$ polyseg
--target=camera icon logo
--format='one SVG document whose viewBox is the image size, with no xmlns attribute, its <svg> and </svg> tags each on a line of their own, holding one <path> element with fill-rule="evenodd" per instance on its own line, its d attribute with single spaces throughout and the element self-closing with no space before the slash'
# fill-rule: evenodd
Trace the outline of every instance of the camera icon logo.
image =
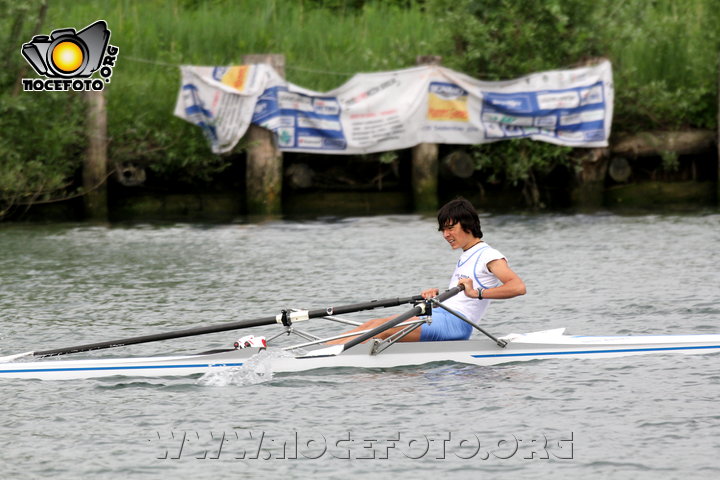
<svg viewBox="0 0 720 480">
<path fill-rule="evenodd" d="M 22 44 L 21 53 L 36 73 L 49 79 L 60 79 L 65 81 L 47 80 L 43 82 L 39 80 L 23 79 L 24 90 L 103 90 L 103 80 L 83 81 L 78 79 L 89 79 L 96 71 L 100 70 L 100 76 L 109 84 L 119 48 L 109 45 L 110 33 L 105 21 L 99 20 L 78 32 L 73 28 L 54 29 L 50 35 L 35 35 L 30 42 Z"/>
<path fill-rule="evenodd" d="M 31 42 L 22 45 L 22 54 L 38 74 L 49 77 L 88 77 L 100 67 L 104 52 L 110 37 L 110 32 L 105 21 L 98 21 L 79 32 L 72 28 L 57 29 L 52 32 L 50 36 L 42 35 L 34 36 Z"/>
</svg>

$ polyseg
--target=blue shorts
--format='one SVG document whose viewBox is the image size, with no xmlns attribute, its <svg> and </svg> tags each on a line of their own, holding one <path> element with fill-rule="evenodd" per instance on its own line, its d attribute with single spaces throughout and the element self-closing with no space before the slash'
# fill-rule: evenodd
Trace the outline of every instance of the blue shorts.
<svg viewBox="0 0 720 480">
<path fill-rule="evenodd" d="M 422 324 L 420 341 L 436 341 L 465 340 L 469 339 L 472 333 L 472 326 L 441 308 L 433 308 L 432 319 L 432 324 Z"/>
</svg>

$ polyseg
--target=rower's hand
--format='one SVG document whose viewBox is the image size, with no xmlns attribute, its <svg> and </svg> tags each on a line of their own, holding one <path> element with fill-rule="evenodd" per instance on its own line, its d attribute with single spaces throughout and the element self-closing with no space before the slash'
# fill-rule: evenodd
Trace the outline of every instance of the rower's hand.
<svg viewBox="0 0 720 480">
<path fill-rule="evenodd" d="M 439 293 L 439 289 L 437 288 L 431 288 L 425 290 L 421 292 L 421 296 L 425 299 L 430 299 L 435 297 L 440 294 Z"/>
<path fill-rule="evenodd" d="M 465 295 L 471 298 L 478 298 L 475 296 L 471 296 L 476 294 L 474 292 L 473 280 L 470 278 L 461 278 L 458 283 L 458 285 L 462 285 L 464 286 L 464 290 L 463 290 Z"/>
</svg>

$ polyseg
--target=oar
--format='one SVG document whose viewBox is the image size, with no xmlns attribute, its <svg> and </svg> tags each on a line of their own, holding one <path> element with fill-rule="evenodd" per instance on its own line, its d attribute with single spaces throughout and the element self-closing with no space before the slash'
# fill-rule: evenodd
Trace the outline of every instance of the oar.
<svg viewBox="0 0 720 480">
<path fill-rule="evenodd" d="M 465 316 L 459 312 L 451 308 L 444 305 L 435 299 L 433 299 L 433 303 L 447 311 L 453 315 L 467 323 L 491 339 L 499 346 L 504 348 L 508 344 L 505 340 L 497 338 L 493 335 L 485 330 L 477 324 L 469 319 Z"/>
<path fill-rule="evenodd" d="M 0 362 L 8 362 L 26 356 L 43 357 L 61 355 L 138 344 L 227 331 L 281 323 L 289 324 L 289 322 L 306 320 L 331 315 L 338 315 L 367 310 L 396 306 L 422 300 L 422 296 L 418 295 L 413 297 L 384 299 L 321 309 L 288 312 L 284 311 L 279 315 L 240 321 L 204 327 L 199 327 L 168 332 L 75 346 L 38 351 L 32 351 L 4 357 L 0 357 Z"/>
<path fill-rule="evenodd" d="M 412 309 L 347 342 L 344 344 L 335 345 L 326 348 L 315 350 L 307 354 L 305 357 L 334 356 L 370 339 L 383 332 L 413 317 L 425 314 L 425 305 L 418 305 Z M 438 302 L 442 302 L 464 290 L 464 284 L 459 284 L 435 297 Z"/>
</svg>

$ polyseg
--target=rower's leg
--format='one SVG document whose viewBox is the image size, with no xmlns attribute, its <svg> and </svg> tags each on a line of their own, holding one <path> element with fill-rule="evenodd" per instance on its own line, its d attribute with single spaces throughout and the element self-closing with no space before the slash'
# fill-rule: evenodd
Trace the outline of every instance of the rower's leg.
<svg viewBox="0 0 720 480">
<path fill-rule="evenodd" d="M 422 325 L 396 340 L 399 342 L 419 342 L 421 337 L 421 333 Z M 394 327 L 376 336 L 376 338 L 385 339 L 407 327 Z M 414 317 L 410 320 L 417 320 L 417 317 Z"/>
<path fill-rule="evenodd" d="M 395 317 L 385 317 L 387 318 L 382 318 L 370 320 L 359 326 L 344 333 L 350 333 L 372 329 L 385 323 Z M 400 342 L 413 342 L 420 341 L 420 337 L 421 327 L 420 327 L 413 330 L 413 331 L 399 339 Z M 374 338 L 384 339 L 400 331 L 406 327 L 394 327 L 377 335 Z M 344 337 L 346 338 L 337 339 L 332 341 L 326 342 L 326 344 L 343 344 L 357 337 Z M 417 317 L 414 317 L 410 320 L 417 320 Z"/>
<path fill-rule="evenodd" d="M 344 333 L 350 333 L 367 330 L 374 328 L 381 325 L 394 317 L 387 317 L 385 318 L 373 319 L 368 321 L 357 327 Z M 331 341 L 325 343 L 327 344 L 343 344 L 347 342 L 356 337 L 346 337 L 344 338 L 338 339 Z"/>
</svg>

